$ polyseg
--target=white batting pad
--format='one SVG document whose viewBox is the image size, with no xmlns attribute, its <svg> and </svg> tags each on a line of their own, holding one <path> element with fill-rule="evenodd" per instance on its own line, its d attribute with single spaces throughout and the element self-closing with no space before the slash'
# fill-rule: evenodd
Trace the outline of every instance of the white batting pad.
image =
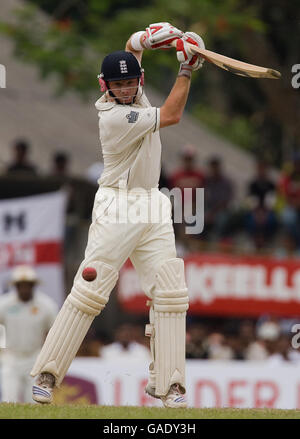
<svg viewBox="0 0 300 439">
<path fill-rule="evenodd" d="M 156 359 L 155 363 L 156 383 L 155 392 L 157 396 L 166 395 L 171 385 L 176 383 L 180 384 L 183 389 L 185 389 L 185 340 L 186 326 L 185 322 L 186 318 L 186 313 L 166 313 L 160 312 L 155 314 L 155 347 Z"/>
<path fill-rule="evenodd" d="M 97 269 L 97 276 L 95 280 L 91 282 L 87 282 L 82 278 L 81 273 L 87 264 L 81 265 L 75 278 L 73 287 L 70 294 L 65 301 L 48 335 L 40 353 L 31 372 L 31 377 L 43 372 L 48 372 L 54 375 L 56 379 L 56 386 L 60 385 L 85 336 L 95 316 L 99 314 L 107 302 L 111 291 L 116 283 L 118 276 L 117 271 L 112 267 L 101 262 L 94 262 L 87 265 Z"/>
<path fill-rule="evenodd" d="M 56 379 L 56 385 L 59 386 L 64 377 L 82 342 L 95 316 L 84 313 L 73 306 L 67 299 L 63 305 L 48 335 L 41 351 L 31 372 L 31 375 L 34 376 L 42 372 L 48 372 L 54 375 Z"/>
<path fill-rule="evenodd" d="M 158 397 L 166 395 L 171 385 L 177 383 L 185 390 L 185 360 L 186 326 L 186 312 L 188 308 L 188 297 L 184 274 L 184 264 L 182 259 L 175 258 L 167 261 L 162 265 L 156 276 L 156 288 L 154 294 L 153 304 L 154 312 L 154 333 L 155 383 L 155 393 Z"/>
</svg>

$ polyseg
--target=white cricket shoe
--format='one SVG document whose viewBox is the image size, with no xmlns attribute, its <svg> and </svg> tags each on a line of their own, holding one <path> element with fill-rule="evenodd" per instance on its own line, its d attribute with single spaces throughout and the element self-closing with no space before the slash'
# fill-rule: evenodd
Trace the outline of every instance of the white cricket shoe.
<svg viewBox="0 0 300 439">
<path fill-rule="evenodd" d="M 170 388 L 170 389 L 166 396 L 161 396 L 160 398 L 162 401 L 165 407 L 170 408 L 186 408 L 187 406 L 187 402 L 184 396 L 180 390 L 179 385 L 177 384 L 173 384 Z"/>
<path fill-rule="evenodd" d="M 37 378 L 36 383 L 33 385 L 32 390 L 32 396 L 33 400 L 39 403 L 44 404 L 50 404 L 53 400 L 53 390 L 55 382 L 55 379 L 53 375 L 49 373 L 41 373 Z"/>
<path fill-rule="evenodd" d="M 148 383 L 145 388 L 145 393 L 151 396 L 152 397 L 159 399 L 161 398 L 155 394 L 155 388 L 153 387 Z"/>
<path fill-rule="evenodd" d="M 171 386 L 169 391 L 166 396 L 156 396 L 155 393 L 155 388 L 152 387 L 148 384 L 145 389 L 145 392 L 151 396 L 155 398 L 161 399 L 165 407 L 170 408 L 186 408 L 187 406 L 187 402 L 184 396 L 180 390 L 180 388 L 178 384 L 174 384 Z"/>
</svg>

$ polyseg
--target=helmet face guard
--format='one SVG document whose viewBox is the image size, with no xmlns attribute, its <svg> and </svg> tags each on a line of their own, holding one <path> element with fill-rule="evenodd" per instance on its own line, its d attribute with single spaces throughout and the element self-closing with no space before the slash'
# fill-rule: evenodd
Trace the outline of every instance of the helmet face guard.
<svg viewBox="0 0 300 439">
<path fill-rule="evenodd" d="M 111 96 L 116 99 L 112 92 L 108 88 L 108 81 L 114 81 L 130 79 L 139 78 L 139 83 L 142 87 L 144 84 L 144 72 L 135 56 L 130 52 L 122 51 L 118 51 L 110 54 L 105 57 L 102 63 L 101 72 L 98 76 L 100 86 L 102 91 L 104 92 L 108 90 Z"/>
<path fill-rule="evenodd" d="M 101 88 L 101 91 L 104 92 L 109 90 L 107 84 L 106 80 L 103 79 L 103 75 L 102 73 L 98 75 L 99 84 Z M 140 77 L 140 85 L 143 86 L 144 84 L 144 71 L 145 70 L 141 69 L 142 73 Z M 121 79 L 125 79 L 127 78 L 123 78 Z M 132 78 L 128 78 L 126 79 L 130 79 Z"/>
</svg>

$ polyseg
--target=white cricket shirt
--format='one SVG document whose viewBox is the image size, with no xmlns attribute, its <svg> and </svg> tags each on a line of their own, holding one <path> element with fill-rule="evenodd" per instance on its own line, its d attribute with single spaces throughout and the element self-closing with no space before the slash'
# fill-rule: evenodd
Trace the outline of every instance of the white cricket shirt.
<svg viewBox="0 0 300 439">
<path fill-rule="evenodd" d="M 161 143 L 159 134 L 160 118 L 160 109 L 151 106 L 148 100 L 144 94 L 139 98 L 135 104 L 129 105 L 123 105 L 108 101 L 105 93 L 96 103 L 95 105 L 98 110 L 100 139 L 104 162 L 104 169 L 98 182 L 101 187 L 131 188 L 144 188 L 146 189 L 157 188 L 161 170 Z"/>
<path fill-rule="evenodd" d="M 4 325 L 6 330 L 6 349 L 17 354 L 29 354 L 38 350 L 42 347 L 47 333 L 53 324 L 58 311 L 56 304 L 50 297 L 41 292 L 35 291 L 33 299 L 27 302 L 22 302 L 18 297 L 16 291 L 11 291 L 0 296 L 0 324 Z"/>
</svg>

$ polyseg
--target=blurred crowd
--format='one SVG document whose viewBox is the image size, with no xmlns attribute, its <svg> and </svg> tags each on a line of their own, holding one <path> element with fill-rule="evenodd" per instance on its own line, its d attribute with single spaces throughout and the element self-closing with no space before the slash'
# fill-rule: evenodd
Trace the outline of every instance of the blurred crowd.
<svg viewBox="0 0 300 439">
<path fill-rule="evenodd" d="M 163 172 L 159 187 L 166 187 L 170 190 L 175 187 L 180 188 L 183 194 L 183 206 L 190 203 L 193 211 L 193 215 L 197 215 L 195 207 L 195 193 L 197 188 L 204 188 L 204 230 L 198 234 L 186 234 L 185 227 L 189 221 L 174 225 L 179 255 L 183 256 L 187 253 L 206 250 L 211 251 L 269 254 L 279 257 L 300 257 L 300 153 L 294 153 L 289 163 L 285 165 L 275 178 L 267 162 L 261 159 L 257 159 L 252 178 L 247 182 L 242 198 L 237 200 L 237 184 L 224 170 L 224 165 L 221 158 L 216 156 L 210 158 L 204 165 L 202 170 L 197 164 L 197 149 L 192 145 L 185 145 L 182 149 L 178 169 L 168 176 Z M 190 195 L 191 199 L 187 201 L 184 189 L 191 188 Z"/>
<path fill-rule="evenodd" d="M 225 361 L 231 360 L 253 361 L 271 365 L 278 365 L 287 363 L 294 364 L 300 364 L 300 350 L 292 346 L 292 328 L 296 321 L 289 319 L 278 319 L 273 316 L 263 316 L 257 320 L 239 319 L 232 320 L 226 319 L 218 320 L 198 317 L 197 322 L 188 322 L 187 326 L 186 347 L 186 359 L 214 360 Z M 90 330 L 78 353 L 78 356 L 94 356 L 106 359 L 131 359 L 150 360 L 149 339 L 144 336 L 144 326 L 131 323 L 126 323 L 117 326 L 111 340 L 97 336 L 94 331 Z"/>
<path fill-rule="evenodd" d="M 23 138 L 13 140 L 11 147 L 11 157 L 10 162 L 6 165 L 2 171 L 2 175 L 11 176 L 25 175 L 34 177 L 42 175 L 38 166 L 31 161 L 31 144 L 27 139 Z M 67 178 L 72 176 L 70 171 L 71 159 L 70 154 L 63 149 L 58 149 L 53 153 L 49 167 L 48 175 L 59 178 Z M 84 179 L 94 184 L 96 184 L 99 177 L 103 169 L 103 162 L 94 162 L 89 168 L 84 171 L 82 175 Z"/>
<path fill-rule="evenodd" d="M 224 170 L 224 164 L 221 158 L 216 156 L 211 157 L 202 165 L 198 166 L 197 148 L 193 145 L 184 145 L 178 158 L 178 166 L 174 171 L 168 174 L 162 169 L 159 187 L 168 189 L 179 188 L 182 195 L 182 202 L 180 209 L 189 205 L 189 210 L 194 216 L 198 214 L 195 205 L 197 188 L 204 188 L 204 230 L 199 234 L 186 234 L 187 217 L 182 211 L 183 223 L 174 223 L 179 257 L 190 252 L 208 250 L 226 252 L 261 253 L 282 257 L 300 257 L 300 153 L 295 153 L 279 172 L 273 171 L 265 160 L 257 159 L 253 175 L 246 184 L 242 198 L 237 196 L 237 183 Z M 30 143 L 25 139 L 17 139 L 12 145 L 12 157 L 1 175 L 13 175 L 17 174 L 39 176 L 38 166 L 30 161 Z M 70 168 L 71 157 L 65 150 L 58 150 L 53 154 L 49 169 L 49 175 L 65 180 L 71 177 Z M 82 179 L 96 185 L 103 169 L 103 163 L 96 162 L 83 172 Z M 70 186 L 68 213 L 74 214 L 74 207 L 72 203 L 72 190 Z M 177 207 L 173 201 L 174 210 Z"/>
<path fill-rule="evenodd" d="M 300 360 L 300 350 L 292 347 L 292 328 L 296 321 L 288 319 L 278 319 L 273 316 L 263 316 L 257 320 L 239 320 L 241 321 L 226 320 L 220 325 L 215 325 L 212 320 L 208 323 L 195 323 L 189 326 L 187 332 L 187 337 L 186 356 L 191 359 L 195 358 L 213 360 L 234 360 L 257 361 L 272 365 L 279 365 L 287 362 L 290 363 L 299 364 Z"/>
</svg>

